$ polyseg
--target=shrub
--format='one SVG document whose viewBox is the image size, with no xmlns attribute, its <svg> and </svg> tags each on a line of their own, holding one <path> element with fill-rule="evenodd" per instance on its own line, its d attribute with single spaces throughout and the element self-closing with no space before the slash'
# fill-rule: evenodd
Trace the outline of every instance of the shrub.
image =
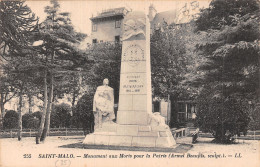
<svg viewBox="0 0 260 167">
<path fill-rule="evenodd" d="M 38 111 L 31 114 L 40 121 L 38 122 L 37 127 L 39 127 L 41 118 L 42 116 L 42 112 Z"/>
<path fill-rule="evenodd" d="M 23 115 L 22 118 L 22 124 L 23 128 L 37 129 L 39 126 L 39 122 L 40 122 L 39 118 L 38 118 L 32 114 L 27 113 Z"/>
<path fill-rule="evenodd" d="M 75 109 L 75 113 L 73 117 L 74 117 L 73 120 L 78 120 L 77 124 L 73 126 L 79 127 L 82 127 L 85 135 L 89 132 L 92 133 L 94 130 L 94 123 L 93 106 L 93 102 L 94 94 L 95 93 L 91 92 L 90 93 L 83 95 L 79 100 L 77 104 Z"/>
<path fill-rule="evenodd" d="M 56 105 L 55 105 L 53 110 L 51 114 L 51 122 L 50 126 L 54 128 L 63 127 L 70 127 L 70 122 L 71 114 L 70 114 L 72 110 L 71 109 L 70 105 L 63 103 L 62 104 Z"/>
<path fill-rule="evenodd" d="M 7 110 L 3 120 L 3 125 L 4 129 L 9 129 L 18 128 L 18 113 L 16 111 L 12 110 L 8 110 L 8 112 Z"/>
</svg>

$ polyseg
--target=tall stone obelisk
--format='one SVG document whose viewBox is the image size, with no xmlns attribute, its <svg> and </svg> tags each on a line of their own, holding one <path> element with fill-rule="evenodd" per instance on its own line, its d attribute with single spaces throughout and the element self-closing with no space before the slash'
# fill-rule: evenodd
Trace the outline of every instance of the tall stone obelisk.
<svg viewBox="0 0 260 167">
<path fill-rule="evenodd" d="M 117 124 L 134 125 L 148 125 L 148 113 L 152 113 L 151 77 L 150 56 L 150 32 L 149 19 L 147 19 L 144 13 L 140 12 L 132 12 L 126 16 L 123 23 L 122 51 L 121 64 L 120 82 L 119 105 L 117 119 Z"/>
<path fill-rule="evenodd" d="M 87 135 L 83 143 L 89 145 L 102 145 L 119 146 L 142 147 L 165 147 L 169 148 L 174 146 L 176 143 L 169 128 L 165 123 L 165 119 L 158 113 L 152 113 L 152 102 L 151 79 L 150 54 L 150 31 L 149 20 L 143 12 L 130 12 L 124 19 L 123 23 L 122 52 L 121 62 L 120 83 L 119 104 L 119 108 L 117 114 L 117 123 L 103 123 L 101 128 L 97 129 L 93 134 Z"/>
</svg>

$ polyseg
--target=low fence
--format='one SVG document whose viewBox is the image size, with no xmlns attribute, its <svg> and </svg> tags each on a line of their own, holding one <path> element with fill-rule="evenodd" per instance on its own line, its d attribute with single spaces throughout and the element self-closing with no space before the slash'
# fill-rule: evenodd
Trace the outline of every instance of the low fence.
<svg viewBox="0 0 260 167">
<path fill-rule="evenodd" d="M 47 136 L 84 136 L 84 132 L 82 128 L 51 128 Z M 16 138 L 17 136 L 18 129 L 5 129 L 0 131 L 0 138 Z M 22 132 L 22 137 L 35 137 L 38 132 L 38 129 L 23 129 Z"/>
<path fill-rule="evenodd" d="M 48 134 L 46 135 L 51 136 L 84 136 L 84 132 L 82 128 L 51 128 Z M 190 136 L 196 131 L 196 128 L 179 128 L 181 129 L 172 128 L 171 131 L 175 139 L 176 138 L 180 138 Z M 260 130 L 255 130 L 257 131 L 248 131 L 246 136 L 245 136 L 241 133 L 240 137 L 236 136 L 234 137 L 237 139 L 259 140 L 260 140 Z M 18 129 L 7 129 L 3 130 L 0 130 L 0 138 L 16 138 L 17 136 Z M 38 129 L 23 129 L 22 132 L 22 137 L 35 137 L 38 132 Z M 201 131 L 199 131 L 199 137 L 213 137 L 211 133 L 205 133 Z M 90 133 L 90 130 L 88 130 L 87 133 Z"/>
</svg>

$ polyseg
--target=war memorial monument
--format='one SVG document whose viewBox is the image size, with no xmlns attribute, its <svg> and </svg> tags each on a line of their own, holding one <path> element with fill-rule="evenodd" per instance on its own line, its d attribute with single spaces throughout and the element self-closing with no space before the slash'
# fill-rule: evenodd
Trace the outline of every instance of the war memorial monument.
<svg viewBox="0 0 260 167">
<path fill-rule="evenodd" d="M 140 12 L 130 12 L 125 18 L 123 24 L 122 51 L 121 63 L 120 80 L 119 105 L 118 107 L 116 123 L 111 120 L 114 118 L 114 113 L 113 109 L 114 101 L 113 89 L 108 86 L 108 79 L 104 80 L 103 86 L 98 86 L 94 99 L 93 109 L 95 117 L 95 129 L 94 133 L 87 135 L 82 144 L 89 145 L 124 146 L 133 147 L 146 147 L 169 148 L 175 147 L 176 143 L 169 128 L 165 123 L 165 119 L 158 113 L 152 113 L 152 101 L 151 78 L 150 53 L 150 24 L 148 19 L 144 13 Z"/>
</svg>

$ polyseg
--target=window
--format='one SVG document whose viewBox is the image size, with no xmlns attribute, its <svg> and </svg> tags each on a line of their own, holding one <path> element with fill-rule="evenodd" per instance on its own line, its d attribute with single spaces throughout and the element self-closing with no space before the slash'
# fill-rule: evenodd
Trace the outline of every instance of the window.
<svg viewBox="0 0 260 167">
<path fill-rule="evenodd" d="M 115 42 L 118 43 L 120 42 L 120 36 L 115 36 Z"/>
<path fill-rule="evenodd" d="M 121 24 L 121 20 L 116 20 L 115 23 L 115 28 L 120 28 Z"/>
<path fill-rule="evenodd" d="M 97 31 L 97 25 L 98 24 L 94 23 L 92 25 L 92 31 L 95 32 Z"/>
<path fill-rule="evenodd" d="M 97 43 L 97 39 L 93 39 L 92 41 L 93 45 L 95 43 Z"/>
<path fill-rule="evenodd" d="M 178 114 L 177 119 L 178 117 L 178 122 L 180 122 L 181 123 L 186 121 L 186 115 L 185 110 L 186 112 L 186 107 L 185 103 L 178 103 Z"/>
</svg>

